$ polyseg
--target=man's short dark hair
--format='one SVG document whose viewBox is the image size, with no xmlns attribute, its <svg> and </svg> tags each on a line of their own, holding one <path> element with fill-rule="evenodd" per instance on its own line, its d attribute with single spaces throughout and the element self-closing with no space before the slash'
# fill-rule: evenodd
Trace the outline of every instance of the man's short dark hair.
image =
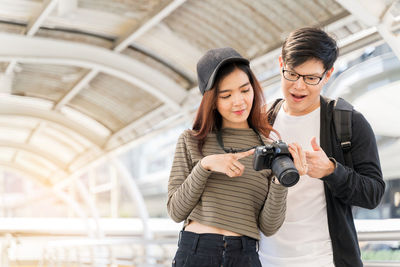
<svg viewBox="0 0 400 267">
<path fill-rule="evenodd" d="M 282 57 L 284 64 L 294 68 L 311 59 L 316 59 L 322 62 L 326 71 L 332 68 L 338 56 L 338 48 L 335 40 L 324 31 L 318 28 L 307 27 L 301 28 L 294 31 L 289 34 L 282 47 Z"/>
</svg>

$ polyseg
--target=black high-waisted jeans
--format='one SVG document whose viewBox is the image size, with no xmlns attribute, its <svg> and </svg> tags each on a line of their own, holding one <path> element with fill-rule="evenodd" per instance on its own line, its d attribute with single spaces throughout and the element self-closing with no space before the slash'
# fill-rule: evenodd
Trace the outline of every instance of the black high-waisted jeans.
<svg viewBox="0 0 400 267">
<path fill-rule="evenodd" d="M 258 241 L 252 238 L 245 236 L 226 236 L 218 234 L 198 234 L 186 231 L 181 231 L 179 236 L 178 249 L 172 263 L 172 267 L 239 267 L 262 267 L 258 257 Z"/>
</svg>

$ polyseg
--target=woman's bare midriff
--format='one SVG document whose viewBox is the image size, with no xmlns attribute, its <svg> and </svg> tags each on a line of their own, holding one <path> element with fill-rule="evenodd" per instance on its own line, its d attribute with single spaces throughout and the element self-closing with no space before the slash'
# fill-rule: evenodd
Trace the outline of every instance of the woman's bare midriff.
<svg viewBox="0 0 400 267">
<path fill-rule="evenodd" d="M 241 236 L 240 234 L 230 231 L 226 230 L 216 227 L 205 225 L 195 221 L 190 221 L 190 223 L 185 227 L 185 231 L 188 231 L 200 234 L 206 233 L 210 233 L 219 234 L 227 236 Z"/>
</svg>

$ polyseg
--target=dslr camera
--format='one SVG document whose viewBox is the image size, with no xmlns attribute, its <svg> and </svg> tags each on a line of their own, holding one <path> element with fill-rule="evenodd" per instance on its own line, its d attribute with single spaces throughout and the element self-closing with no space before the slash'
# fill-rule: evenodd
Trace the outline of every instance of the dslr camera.
<svg viewBox="0 0 400 267">
<path fill-rule="evenodd" d="M 288 146 L 285 142 L 280 140 L 272 143 L 273 144 L 262 146 L 257 146 L 255 149 L 255 154 L 253 162 L 253 168 L 257 171 L 264 169 L 271 169 L 273 174 L 283 186 L 290 187 L 296 184 L 300 177 L 298 172 L 294 165 L 292 156 L 289 151 Z"/>
</svg>

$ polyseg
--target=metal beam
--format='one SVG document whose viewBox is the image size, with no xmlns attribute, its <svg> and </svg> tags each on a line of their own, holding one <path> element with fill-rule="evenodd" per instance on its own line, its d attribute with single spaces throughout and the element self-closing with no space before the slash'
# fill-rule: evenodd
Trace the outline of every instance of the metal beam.
<svg viewBox="0 0 400 267">
<path fill-rule="evenodd" d="M 151 121 L 151 118 L 155 118 L 153 117 L 158 116 L 163 112 L 165 111 L 169 108 L 168 107 L 164 105 L 155 109 L 144 115 L 140 118 L 123 127 L 123 128 L 117 131 L 110 136 L 106 142 L 104 148 L 106 151 L 115 140 L 116 139 L 129 132 L 136 128 L 140 125 L 148 121 Z"/>
<path fill-rule="evenodd" d="M 166 131 L 166 130 L 176 126 L 184 122 L 188 118 L 184 116 L 180 116 L 169 123 L 165 127 L 153 130 L 145 135 L 138 137 L 131 141 L 121 146 L 112 149 L 102 154 L 97 157 L 95 157 L 89 162 L 85 165 L 73 171 L 69 178 L 67 178 L 57 183 L 58 186 L 65 186 L 73 181 L 73 178 L 82 175 L 92 168 L 94 168 L 101 164 L 108 163 L 110 158 L 115 157 L 123 153 L 132 148 L 137 146 Z"/>
<path fill-rule="evenodd" d="M 87 160 L 87 158 L 91 158 L 94 156 L 103 154 L 104 151 L 96 147 L 89 147 L 82 152 L 75 156 L 73 160 L 72 161 L 68 163 L 68 170 L 73 172 L 77 169 L 82 167 L 82 165 L 84 165 Z"/>
<path fill-rule="evenodd" d="M 113 49 L 118 52 L 119 52 L 126 48 L 132 42 L 149 30 L 161 21 L 184 3 L 187 1 L 185 0 L 174 0 L 158 13 L 148 20 L 140 25 L 140 27 L 136 27 L 132 29 L 123 36 L 116 41 Z"/>
<path fill-rule="evenodd" d="M 120 180 L 115 169 L 116 168 L 111 168 L 109 165 L 108 170 L 108 174 L 110 178 L 110 182 L 109 184 L 111 185 L 110 192 L 110 217 L 113 218 L 117 218 L 119 217 L 119 213 L 120 199 L 121 193 Z"/>
<path fill-rule="evenodd" d="M 146 47 L 137 43 L 131 43 L 129 47 L 134 50 L 135 50 L 144 55 L 160 63 L 171 70 L 176 73 L 183 78 L 191 85 L 195 84 L 196 82 L 196 78 L 190 71 L 179 66 L 175 63 L 170 60 L 163 57 L 161 55 Z"/>
<path fill-rule="evenodd" d="M 364 24 L 368 26 L 374 26 L 380 23 L 380 17 L 386 8 L 384 1 L 368 0 L 337 0 L 338 3 L 350 12 L 350 13 Z"/>
<path fill-rule="evenodd" d="M 58 2 L 58 0 L 45 0 L 42 6 L 42 8 L 29 22 L 25 31 L 26 36 L 32 36 L 37 32 L 40 27 L 42 23 L 53 10 L 56 6 Z M 12 73 L 16 64 L 17 60 L 12 60 L 7 67 L 5 73 L 8 75 Z"/>
<path fill-rule="evenodd" d="M 366 0 L 337 0 L 340 4 L 355 16 L 355 17 L 366 25 L 371 26 L 376 28 L 378 32 L 391 48 L 400 60 L 400 37 L 395 35 L 391 29 L 396 19 L 391 12 L 391 8 L 395 8 L 396 2 L 397 1 L 393 1 L 391 5 L 387 6 L 384 1 Z"/>
<path fill-rule="evenodd" d="M 29 178 L 33 181 L 39 184 L 49 186 L 50 184 L 49 180 L 39 174 L 33 172 L 26 169 L 25 167 L 18 164 L 0 160 L 0 167 L 13 171 L 15 171 Z"/>
<path fill-rule="evenodd" d="M 119 175 L 121 183 L 128 192 L 128 193 L 134 202 L 139 212 L 139 215 L 143 225 L 143 240 L 149 241 L 153 239 L 153 234 L 149 226 L 149 214 L 143 196 L 138 187 L 134 179 L 126 168 L 119 160 L 115 158 L 111 158 L 112 167 L 114 167 L 120 175 Z M 149 257 L 149 252 L 150 246 L 146 245 L 145 248 L 145 257 Z"/>
<path fill-rule="evenodd" d="M 400 59 L 400 36 L 395 34 L 392 30 L 392 27 L 396 21 L 396 19 L 391 11 L 396 8 L 397 8 L 395 3 L 399 1 L 394 1 L 390 7 L 385 12 L 382 18 L 382 23 L 380 23 L 377 27 L 378 31 L 383 38 L 388 44 L 399 59 Z"/>
<path fill-rule="evenodd" d="M 59 100 L 54 107 L 54 110 L 58 110 L 68 102 L 90 83 L 90 81 L 100 72 L 96 69 L 92 69 L 87 73 Z"/>
<path fill-rule="evenodd" d="M 105 141 L 103 137 L 100 136 L 80 123 L 72 120 L 65 116 L 57 112 L 49 110 L 42 110 L 35 108 L 23 105 L 18 105 L 15 103 L 10 103 L 6 101 L 1 101 L 5 99 L 0 99 L 0 115 L 8 115 L 25 117 L 34 118 L 40 121 L 43 121 L 60 125 L 74 132 L 100 148 L 103 146 Z"/>
<path fill-rule="evenodd" d="M 37 32 L 40 27 L 40 26 L 47 17 L 54 9 L 57 6 L 58 0 L 45 0 L 43 4 L 43 6 L 39 13 L 31 19 L 27 27 L 26 31 L 26 35 L 28 36 L 32 36 Z"/>
<path fill-rule="evenodd" d="M 90 69 L 97 69 L 100 71 L 126 81 L 146 91 L 162 101 L 176 110 L 180 110 L 180 105 L 186 94 L 186 90 L 170 78 L 135 59 L 110 51 L 104 48 L 69 41 L 59 40 L 50 40 L 46 38 L 34 37 L 29 37 L 5 33 L 0 33 L 0 61 L 9 61 L 14 59 L 20 62 L 47 64 L 72 65 Z"/>
<path fill-rule="evenodd" d="M 41 176 L 28 171 L 22 166 L 15 164 L 11 164 L 7 162 L 0 161 L 0 167 L 14 171 L 21 174 L 22 176 L 30 179 L 37 184 L 52 193 L 58 198 L 64 202 L 75 211 L 76 215 L 83 219 L 85 223 L 86 229 L 89 237 L 95 237 L 93 230 L 89 223 L 86 213 L 79 203 L 66 193 L 61 188 L 57 187 L 49 188 L 49 184 L 47 180 L 44 180 Z"/>
<path fill-rule="evenodd" d="M 23 193 L 22 193 L 20 197 L 13 197 L 7 201 L 3 201 L 0 205 L 1 208 L 13 209 L 17 208 L 31 205 L 34 202 L 42 200 L 50 197 L 51 196 L 50 191 L 47 186 L 45 187 L 37 181 L 34 182 L 44 188 L 42 189 L 44 190 L 37 190 L 29 192 Z M 4 196 L 4 198 L 7 198 L 6 194 L 8 193 L 6 192 L 2 192 L 2 196 Z M 27 176 L 27 173 L 22 175 Z M 1 216 L 4 217 L 6 216 Z"/>
<path fill-rule="evenodd" d="M 34 137 L 36 135 L 46 126 L 46 123 L 42 121 L 40 122 L 39 122 L 37 126 L 33 129 L 31 131 L 25 142 L 26 144 L 30 144 L 31 141 Z M 15 161 L 17 157 L 18 151 L 17 151 L 13 157 L 12 161 Z M 66 167 L 65 169 L 67 169 Z"/>
<path fill-rule="evenodd" d="M 97 207 L 90 195 L 86 187 L 83 183 L 79 178 L 75 177 L 74 180 L 74 184 L 78 190 L 79 193 L 81 197 L 87 205 L 94 220 L 95 226 L 95 234 L 96 238 L 102 238 L 104 237 L 104 233 L 101 227 L 99 222 L 100 218 L 99 212 Z"/>
<path fill-rule="evenodd" d="M 11 148 L 13 149 L 25 151 L 33 154 L 49 162 L 58 168 L 62 170 L 66 171 L 66 167 L 67 165 L 56 157 L 56 155 L 51 155 L 46 151 L 42 149 L 29 144 L 23 143 L 23 144 L 15 142 L 5 141 L 0 141 L 0 148 L 2 147 Z"/>
<path fill-rule="evenodd" d="M 53 192 L 57 198 L 61 199 L 64 202 L 75 211 L 76 215 L 81 218 L 82 218 L 85 224 L 86 230 L 87 235 L 88 233 L 88 237 L 96 237 L 96 232 L 94 232 L 89 221 L 89 219 L 85 211 L 78 202 L 66 193 L 60 189 L 56 187 L 54 189 L 53 187 Z"/>
<path fill-rule="evenodd" d="M 186 1 L 187 0 L 175 0 L 163 9 L 156 15 L 150 19 L 141 23 L 139 27 L 135 26 L 134 28 L 129 30 L 126 34 L 121 37 L 117 39 L 112 50 L 120 52 L 128 46 L 132 42 L 141 35 L 150 29 Z M 86 86 L 90 83 L 93 78 L 99 73 L 99 69 L 92 69 L 72 88 L 69 91 L 56 105 L 55 109 L 58 109 L 64 105 L 82 90 Z"/>
</svg>

